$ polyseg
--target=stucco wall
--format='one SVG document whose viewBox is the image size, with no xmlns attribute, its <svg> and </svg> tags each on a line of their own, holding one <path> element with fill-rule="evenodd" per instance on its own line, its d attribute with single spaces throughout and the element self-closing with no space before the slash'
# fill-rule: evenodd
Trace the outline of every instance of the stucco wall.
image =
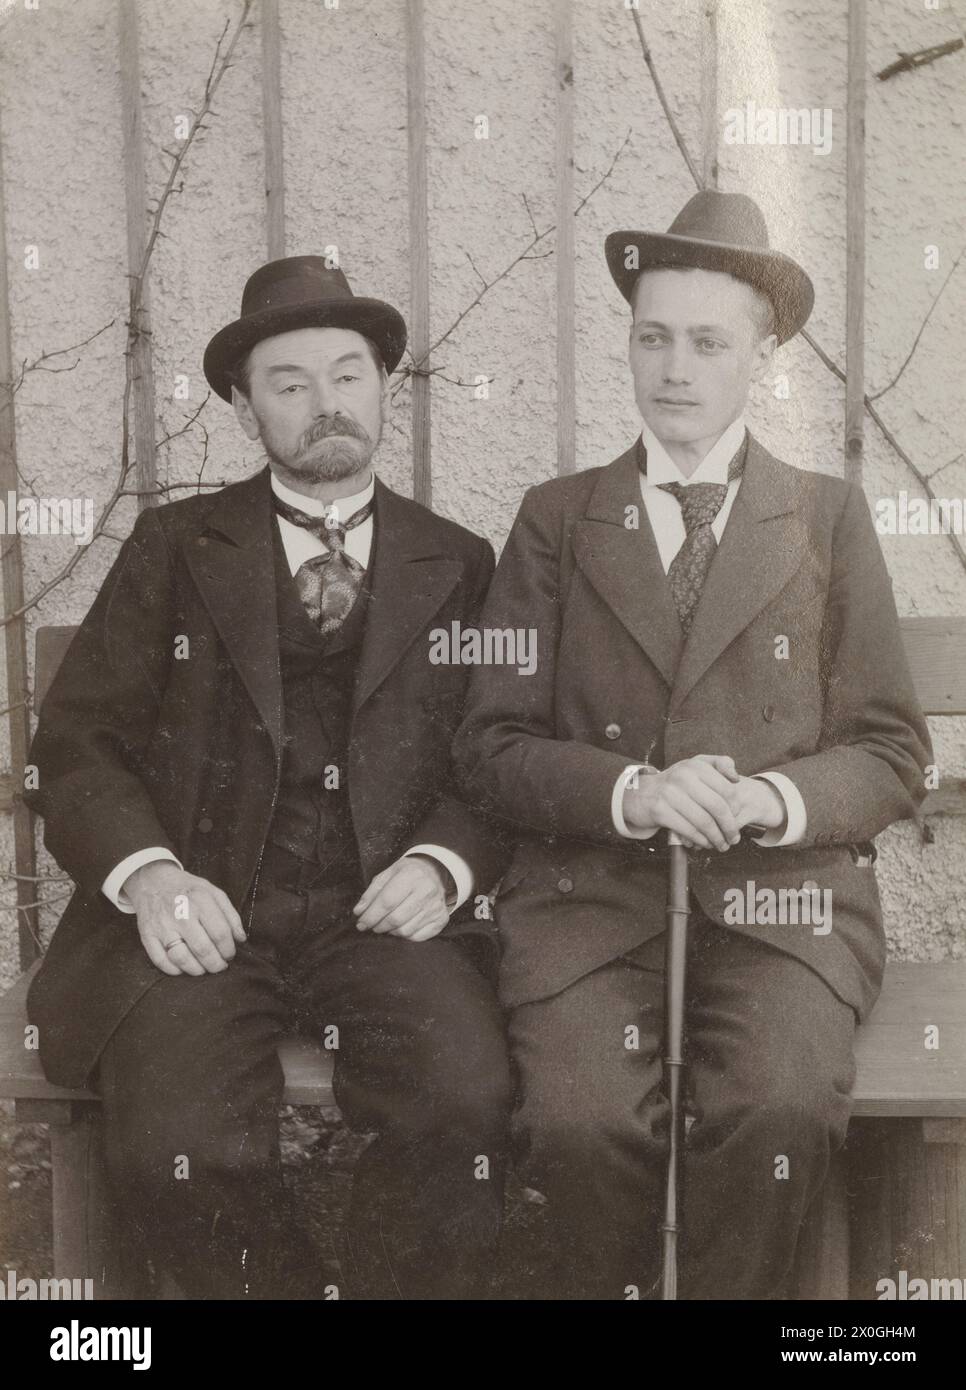
<svg viewBox="0 0 966 1390">
<path fill-rule="evenodd" d="M 125 220 L 115 0 L 15 0 L 0 6 L 0 83 L 14 360 L 79 341 L 114 318 L 115 325 L 78 354 L 74 371 L 29 374 L 16 402 L 19 465 L 39 493 L 106 498 L 118 467 L 126 294 Z M 554 222 L 554 34 L 551 2 L 427 0 L 426 46 L 432 332 L 441 335 L 479 291 L 468 255 L 491 281 L 531 239 L 523 193 L 541 230 Z M 282 64 L 288 252 L 310 252 L 335 243 L 354 287 L 409 308 L 405 16 L 402 0 L 282 0 Z M 639 428 L 625 360 L 627 314 L 603 264 L 602 238 L 613 226 L 665 227 L 694 188 L 656 100 L 624 0 L 575 3 L 576 197 L 595 185 L 630 130 L 619 164 L 577 218 L 577 466 L 602 464 L 627 444 Z M 765 206 L 774 242 L 804 261 L 817 285 L 813 333 L 840 364 L 845 348 L 845 7 L 837 0 L 724 0 L 719 12 L 719 113 L 744 103 L 832 110 L 832 149 L 727 145 L 718 121 L 721 187 L 752 193 Z M 552 253 L 521 262 L 467 317 L 434 359 L 448 378 L 494 377 L 487 401 L 438 377 L 433 386 L 434 505 L 501 545 L 524 488 L 555 472 L 555 273 Z M 205 138 L 189 155 L 183 192 L 169 205 L 151 279 L 159 437 L 178 428 L 205 395 L 200 356 L 211 332 L 235 315 L 244 279 L 265 256 L 258 25 L 243 35 Z M 963 54 L 868 89 L 868 389 L 884 386 L 902 362 L 960 246 L 966 175 L 963 159 Z M 880 877 L 890 934 L 899 951 L 919 956 L 962 953 L 966 828 L 961 820 L 936 820 L 930 846 L 907 823 L 881 837 Z M 149 190 L 160 189 L 176 117 L 197 103 L 220 31 L 240 6 L 216 0 L 141 0 L 141 62 Z M 890 428 L 927 472 L 960 453 L 966 407 L 953 367 L 961 359 L 966 267 L 952 279 L 899 386 L 879 403 Z M 801 339 L 780 352 L 771 381 L 754 395 L 750 423 L 766 444 L 795 465 L 841 472 L 844 392 Z M 701 3 L 641 1 L 641 17 L 674 112 L 696 158 L 700 155 Z M 962 613 L 966 578 L 946 538 L 902 537 L 883 541 L 901 613 Z M 897 55 L 956 35 L 952 14 L 888 0 L 869 6 L 870 74 Z M 80 620 L 116 551 L 116 540 L 101 540 L 31 616 L 31 626 Z M 201 416 L 210 439 L 206 478 L 229 481 L 253 471 L 260 458 L 217 398 Z M 403 390 L 379 461 L 389 484 L 411 491 L 409 395 Z M 867 429 L 866 489 L 870 498 L 916 486 L 872 426 Z M 28 538 L 24 546 L 28 595 L 74 551 L 70 539 Z M 198 427 L 160 452 L 162 481 L 190 480 L 199 468 L 203 442 Z M 946 775 L 966 775 L 963 727 L 937 729 L 940 766 Z M 15 971 L 15 916 L 0 917 L 0 987 Z M 945 495 L 966 495 L 963 462 L 940 475 Z M 112 534 L 126 535 L 135 511 L 129 499 L 114 513 Z M 172 399 L 177 374 L 189 376 L 190 400 Z M 39 269 L 24 269 L 25 245 L 40 247 Z M 939 269 L 924 269 L 924 246 L 939 246 Z M 474 120 L 487 116 L 489 139 L 475 139 Z M 0 827 L 4 859 L 11 856 L 8 818 Z"/>
</svg>

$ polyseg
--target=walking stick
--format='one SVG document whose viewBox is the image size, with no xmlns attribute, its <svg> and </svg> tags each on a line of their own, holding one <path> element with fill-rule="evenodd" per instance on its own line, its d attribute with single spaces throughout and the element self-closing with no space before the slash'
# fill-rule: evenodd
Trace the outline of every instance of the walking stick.
<svg viewBox="0 0 966 1390">
<path fill-rule="evenodd" d="M 687 937 L 689 909 L 688 864 L 686 848 L 674 832 L 667 832 L 670 857 L 666 919 L 665 1002 L 665 1046 L 664 1067 L 665 1081 L 670 1107 L 670 1125 L 664 1215 L 662 1227 L 662 1300 L 669 1301 L 677 1300 L 677 1240 L 679 1232 L 679 1162 L 684 1136 L 683 1085 L 683 1056 Z"/>
</svg>

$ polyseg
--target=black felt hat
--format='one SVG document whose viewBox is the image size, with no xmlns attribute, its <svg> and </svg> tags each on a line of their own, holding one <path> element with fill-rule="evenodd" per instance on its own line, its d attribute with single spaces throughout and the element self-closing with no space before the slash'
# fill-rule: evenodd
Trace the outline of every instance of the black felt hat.
<svg viewBox="0 0 966 1390">
<path fill-rule="evenodd" d="M 244 287 L 240 316 L 213 336 L 204 354 L 204 373 L 213 390 L 226 401 L 232 400 L 229 373 L 258 341 L 281 333 L 305 327 L 337 327 L 355 330 L 375 343 L 388 373 L 396 369 L 408 339 L 405 323 L 399 311 L 383 301 L 354 295 L 343 270 L 327 265 L 323 256 L 303 255 L 271 261 L 254 272 Z"/>
</svg>

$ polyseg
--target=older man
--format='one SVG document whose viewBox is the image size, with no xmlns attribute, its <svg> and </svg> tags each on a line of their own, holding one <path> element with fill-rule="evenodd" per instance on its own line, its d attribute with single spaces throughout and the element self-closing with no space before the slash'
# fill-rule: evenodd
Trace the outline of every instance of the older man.
<svg viewBox="0 0 966 1390">
<path fill-rule="evenodd" d="M 504 860 L 491 831 L 449 794 L 449 743 L 464 701 L 464 668 L 431 663 L 431 629 L 473 623 L 493 570 L 489 543 L 387 489 L 371 471 L 388 406 L 388 377 L 403 353 L 406 326 L 391 305 L 354 296 L 343 273 L 314 255 L 271 261 L 248 279 L 239 318 L 216 334 L 204 355 L 207 378 L 269 463 L 248 480 L 141 513 L 68 653 L 45 701 L 31 755 L 40 772 L 32 803 L 44 817 L 47 847 L 78 885 L 29 996 L 49 1079 L 74 1086 L 90 1077 L 103 1095 L 110 1172 L 131 1232 L 192 1298 L 331 1298 L 319 1261 L 281 1180 L 277 1131 L 283 1079 L 275 1047 L 286 1033 L 300 1029 L 333 1049 L 336 1098 L 350 1122 L 376 1136 L 357 1165 L 348 1233 L 349 1291 L 370 1298 L 465 1298 L 479 1291 L 499 1228 L 508 1077 L 502 1021 L 487 971 L 486 925 L 449 916 L 498 877 Z"/>
<path fill-rule="evenodd" d="M 521 506 L 484 609 L 485 626 L 537 628 L 537 672 L 526 680 L 498 667 L 477 670 L 455 751 L 467 797 L 516 823 L 520 840 L 497 903 L 504 950 L 502 986 L 520 1089 L 515 1142 L 529 1181 L 547 1194 L 556 1223 L 561 1297 L 642 1298 L 653 1288 L 667 1123 L 661 1061 L 666 829 L 691 846 L 693 903 L 687 1024 L 690 1088 L 684 1200 L 683 1296 L 693 1298 L 777 1298 L 787 1291 L 798 1231 L 848 1125 L 853 1030 L 878 993 L 885 949 L 869 840 L 893 821 L 912 814 L 922 795 L 929 740 L 904 659 L 890 584 L 860 488 L 778 462 L 747 432 L 743 417 L 750 384 L 808 319 L 814 292 L 805 271 L 769 246 L 763 217 L 751 199 L 706 190 L 692 198 L 666 234 L 615 231 L 606 241 L 608 267 L 631 308 L 629 361 L 643 432 L 612 464 L 531 488 Z"/>
</svg>

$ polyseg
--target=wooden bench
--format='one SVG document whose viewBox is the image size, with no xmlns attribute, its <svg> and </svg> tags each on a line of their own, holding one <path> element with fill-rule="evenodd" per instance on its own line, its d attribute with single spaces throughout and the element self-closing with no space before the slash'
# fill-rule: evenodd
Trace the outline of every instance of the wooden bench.
<svg viewBox="0 0 966 1390">
<path fill-rule="evenodd" d="M 96 1298 L 127 1297 L 139 1281 L 139 1273 L 128 1264 L 122 1239 L 113 1219 L 100 1141 L 99 1104 L 93 1091 L 68 1089 L 50 1084 L 45 1078 L 37 1051 L 25 1048 L 27 989 L 41 962 L 36 962 L 0 1000 L 0 1099 L 14 1100 L 17 1121 L 47 1124 L 50 1128 L 53 1210 L 53 1245 L 54 1273 L 57 1278 L 93 1278 Z M 292 1037 L 278 1048 L 285 1076 L 284 1104 L 336 1107 L 332 1091 L 332 1054 L 311 1040 Z"/>
<path fill-rule="evenodd" d="M 906 1269 L 910 1278 L 966 1278 L 966 961 L 889 965 L 880 1001 L 857 1035 L 853 1118 L 845 1151 L 838 1155 L 823 1194 L 803 1228 L 797 1274 L 797 1298 L 874 1299 L 876 1282 Z M 14 1100 L 17 1120 L 50 1125 L 55 1276 L 93 1278 L 96 1298 L 124 1297 L 130 1291 L 132 1271 L 125 1267 L 125 1248 L 113 1222 L 100 1144 L 97 1097 L 91 1092 L 52 1086 L 44 1077 L 37 1052 L 26 1047 L 25 997 L 34 965 L 0 1001 L 0 1099 Z M 966 619 L 905 619 L 904 637 L 920 699 L 928 715 L 966 714 Z M 332 1055 L 310 1040 L 289 1039 L 279 1048 L 285 1079 L 285 1103 L 332 1107 Z M 75 628 L 41 628 L 37 635 L 36 704 L 40 703 Z M 962 814 L 966 800 L 962 781 L 931 791 L 924 814 Z M 927 1029 L 936 1029 L 937 1047 L 927 1046 Z"/>
</svg>

